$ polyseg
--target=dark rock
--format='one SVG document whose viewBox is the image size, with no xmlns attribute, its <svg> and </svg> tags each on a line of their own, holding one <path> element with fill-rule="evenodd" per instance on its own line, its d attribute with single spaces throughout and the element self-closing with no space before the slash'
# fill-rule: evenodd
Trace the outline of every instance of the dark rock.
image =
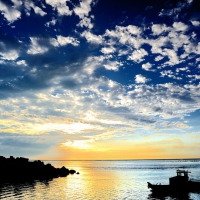
<svg viewBox="0 0 200 200">
<path fill-rule="evenodd" d="M 69 173 L 72 174 L 76 173 L 76 171 L 74 170 L 69 170 Z"/>
<path fill-rule="evenodd" d="M 2 156 L 0 156 L 0 182 L 19 182 L 24 181 L 43 180 L 47 180 L 59 177 L 64 177 L 70 174 L 73 174 L 77 172 L 74 170 L 70 170 L 64 167 L 60 168 L 56 168 L 51 165 L 52 164 L 47 164 L 45 165 L 43 161 L 38 160 L 31 162 L 30 162 L 28 158 L 18 157 L 16 159 L 12 156 L 9 157 L 11 158 L 6 158 Z"/>
<path fill-rule="evenodd" d="M 59 168 L 59 172 L 60 176 L 65 176 L 69 175 L 69 169 L 67 169 L 63 166 L 60 170 Z"/>
</svg>

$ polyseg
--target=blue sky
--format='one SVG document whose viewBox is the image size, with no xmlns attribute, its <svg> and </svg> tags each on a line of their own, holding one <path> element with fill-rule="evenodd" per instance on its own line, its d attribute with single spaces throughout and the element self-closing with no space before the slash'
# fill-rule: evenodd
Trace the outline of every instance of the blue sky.
<svg viewBox="0 0 200 200">
<path fill-rule="evenodd" d="M 28 156 L 35 158 L 68 159 L 109 159 L 199 157 L 200 131 L 199 132 L 200 109 L 200 4 L 198 0 L 139 1 L 123 0 L 82 0 L 1 0 L 0 5 L 0 149 L 1 155 Z"/>
</svg>

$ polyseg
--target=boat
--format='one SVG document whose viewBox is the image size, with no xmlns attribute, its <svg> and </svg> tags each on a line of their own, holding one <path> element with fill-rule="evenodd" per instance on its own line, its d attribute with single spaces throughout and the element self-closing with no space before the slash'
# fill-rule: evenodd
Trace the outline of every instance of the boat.
<svg viewBox="0 0 200 200">
<path fill-rule="evenodd" d="M 148 188 L 150 188 L 153 193 L 158 193 L 162 194 L 171 193 L 175 193 L 190 192 L 194 192 L 199 191 L 200 193 L 200 181 L 196 181 L 190 180 L 188 174 L 192 172 L 190 172 L 185 170 L 179 170 L 179 168 L 176 172 L 177 174 L 176 176 L 169 178 L 169 183 L 168 185 L 156 184 L 152 184 L 149 182 L 147 182 L 148 186 Z"/>
</svg>

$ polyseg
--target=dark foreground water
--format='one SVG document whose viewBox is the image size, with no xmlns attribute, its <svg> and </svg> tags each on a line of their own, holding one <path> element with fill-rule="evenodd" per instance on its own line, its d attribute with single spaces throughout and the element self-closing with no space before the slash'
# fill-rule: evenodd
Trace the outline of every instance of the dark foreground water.
<svg viewBox="0 0 200 200">
<path fill-rule="evenodd" d="M 45 161 L 45 163 L 50 163 L 56 167 L 60 167 L 64 166 L 67 168 L 76 170 L 81 173 L 67 176 L 68 177 L 54 179 L 49 181 L 35 181 L 31 183 L 1 184 L 0 187 L 0 199 L 16 200 L 96 200 L 129 200 L 127 199 L 135 200 L 158 199 L 169 199 L 200 200 L 200 193 L 192 193 L 184 194 L 184 196 L 175 196 L 157 197 L 153 196 L 147 186 L 147 182 L 156 183 L 168 184 L 168 178 L 176 175 L 176 169 L 185 169 L 191 171 L 190 178 L 200 180 L 200 160 L 134 160 L 129 161 Z"/>
</svg>

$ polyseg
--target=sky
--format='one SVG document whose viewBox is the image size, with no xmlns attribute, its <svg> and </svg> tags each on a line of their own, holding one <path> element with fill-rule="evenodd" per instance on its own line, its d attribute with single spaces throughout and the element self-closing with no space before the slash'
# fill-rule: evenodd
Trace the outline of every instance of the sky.
<svg viewBox="0 0 200 200">
<path fill-rule="evenodd" d="M 200 30 L 200 0 L 168 0 L 164 1 L 156 0 L 137 1 L 132 0 L 12 0 L 0 0 L 0 155 L 5 156 L 22 156 L 34 159 L 59 159 L 90 160 L 113 159 L 147 159 L 200 158 Z"/>
</svg>

